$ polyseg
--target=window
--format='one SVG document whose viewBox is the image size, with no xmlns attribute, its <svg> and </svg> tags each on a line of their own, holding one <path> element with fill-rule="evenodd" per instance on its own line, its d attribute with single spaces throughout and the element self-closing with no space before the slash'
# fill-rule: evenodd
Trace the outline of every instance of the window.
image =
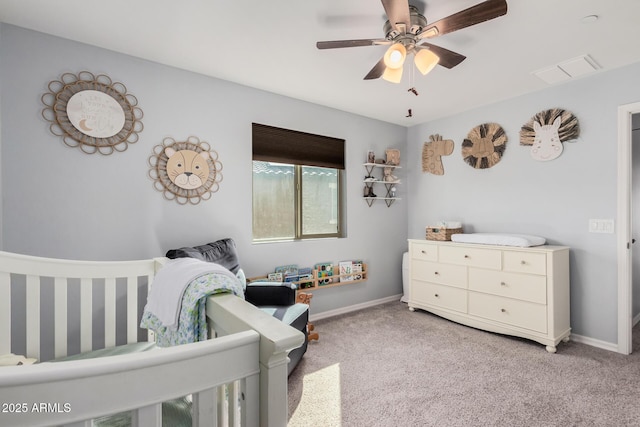
<svg viewBox="0 0 640 427">
<path fill-rule="evenodd" d="M 282 240 L 327 237 L 338 237 L 342 235 L 341 216 L 341 186 L 344 167 L 344 140 L 266 126 L 253 123 L 253 241 Z"/>
</svg>

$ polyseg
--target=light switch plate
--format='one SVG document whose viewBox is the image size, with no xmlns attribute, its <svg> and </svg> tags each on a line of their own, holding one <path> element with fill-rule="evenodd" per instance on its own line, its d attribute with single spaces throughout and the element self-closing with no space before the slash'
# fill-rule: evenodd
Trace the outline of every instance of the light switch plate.
<svg viewBox="0 0 640 427">
<path fill-rule="evenodd" d="M 606 233 L 610 234 L 614 233 L 614 219 L 589 219 L 589 232 L 594 233 Z"/>
</svg>

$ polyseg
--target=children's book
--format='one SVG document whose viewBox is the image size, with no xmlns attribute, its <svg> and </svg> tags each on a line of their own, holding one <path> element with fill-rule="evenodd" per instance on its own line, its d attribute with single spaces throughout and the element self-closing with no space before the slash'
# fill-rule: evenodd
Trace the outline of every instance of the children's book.
<svg viewBox="0 0 640 427">
<path fill-rule="evenodd" d="M 353 272 L 353 265 L 352 261 L 342 261 L 339 263 L 340 281 L 342 282 L 351 281 L 355 280 L 352 274 Z"/>
<path fill-rule="evenodd" d="M 324 263 L 317 263 L 314 267 L 317 272 L 318 278 L 318 282 L 320 286 L 325 285 L 332 283 L 333 269 L 333 263 L 326 262 Z"/>
</svg>

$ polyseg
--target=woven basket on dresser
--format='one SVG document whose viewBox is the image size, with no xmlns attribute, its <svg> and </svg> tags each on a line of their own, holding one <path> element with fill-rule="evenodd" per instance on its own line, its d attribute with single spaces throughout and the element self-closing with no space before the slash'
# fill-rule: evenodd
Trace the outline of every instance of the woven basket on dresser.
<svg viewBox="0 0 640 427">
<path fill-rule="evenodd" d="M 426 240 L 446 241 L 450 241 L 453 234 L 457 234 L 462 233 L 462 228 L 455 228 L 433 227 L 426 227 Z"/>
</svg>

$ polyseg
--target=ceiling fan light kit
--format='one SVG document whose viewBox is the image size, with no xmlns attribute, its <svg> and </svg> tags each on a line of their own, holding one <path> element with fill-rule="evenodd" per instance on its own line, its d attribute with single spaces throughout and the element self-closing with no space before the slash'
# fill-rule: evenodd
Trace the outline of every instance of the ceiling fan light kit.
<svg viewBox="0 0 640 427">
<path fill-rule="evenodd" d="M 383 28 L 386 38 L 380 39 L 340 40 L 336 41 L 321 41 L 316 43 L 317 49 L 327 49 L 391 44 L 384 56 L 369 72 L 364 78 L 365 80 L 381 78 L 396 83 L 400 83 L 402 76 L 402 67 L 407 54 L 414 54 L 414 63 L 424 76 L 437 65 L 450 69 L 462 62 L 466 57 L 457 53 L 423 41 L 423 39 L 432 38 L 469 27 L 507 14 L 507 5 L 506 0 L 487 0 L 432 23 L 428 23 L 426 18 L 419 11 L 416 7 L 408 4 L 408 0 L 381 0 L 383 6 L 388 19 Z"/>
<path fill-rule="evenodd" d="M 420 49 L 415 55 L 414 62 L 419 71 L 424 75 L 428 73 L 438 64 L 440 60 L 439 56 L 432 51 L 428 49 Z"/>
<path fill-rule="evenodd" d="M 401 43 L 397 43 L 390 46 L 387 50 L 384 56 L 384 63 L 387 68 L 396 69 L 402 68 L 406 57 L 407 51 L 405 47 Z"/>
<path fill-rule="evenodd" d="M 402 78 L 403 71 L 403 67 L 395 68 L 391 68 L 387 67 L 384 71 L 382 77 L 383 79 L 392 83 L 400 83 Z"/>
</svg>

